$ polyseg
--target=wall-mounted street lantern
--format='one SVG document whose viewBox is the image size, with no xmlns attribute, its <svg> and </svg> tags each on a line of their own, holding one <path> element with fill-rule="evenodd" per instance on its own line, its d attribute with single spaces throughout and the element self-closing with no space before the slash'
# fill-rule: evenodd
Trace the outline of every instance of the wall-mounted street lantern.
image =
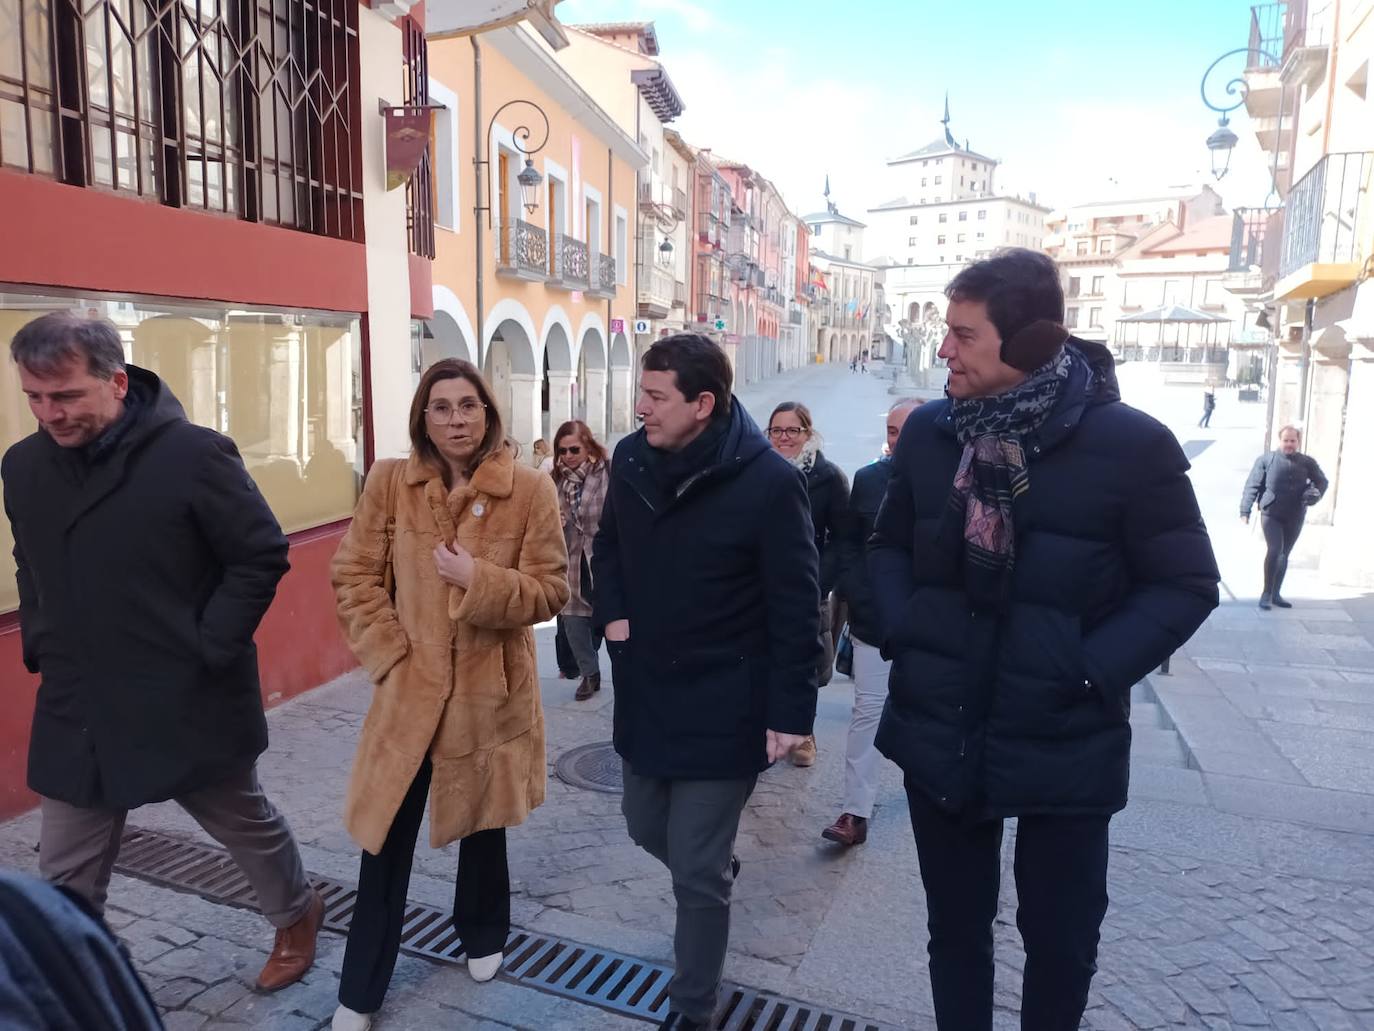
<svg viewBox="0 0 1374 1031">
<path fill-rule="evenodd" d="M 513 99 L 498 107 L 489 121 L 486 136 L 488 156 L 484 158 L 479 155 L 474 158 L 474 165 L 480 170 L 489 170 L 491 162 L 490 153 L 490 139 L 497 119 L 503 111 L 514 106 L 524 106 L 532 109 L 543 123 L 543 130 L 538 143 L 531 145 L 532 130 L 527 125 L 519 125 L 513 130 L 511 142 L 513 147 L 524 156 L 524 168 L 515 176 L 521 192 L 521 202 L 527 213 L 532 215 L 539 205 L 539 189 L 544 179 L 533 164 L 531 156 L 544 148 L 549 138 L 550 128 L 548 117 L 538 104 L 524 99 Z M 483 179 L 489 179 L 489 172 L 478 171 L 478 203 L 474 207 L 475 212 L 486 211 L 489 226 L 493 224 L 492 203 L 480 204 Z"/>
<path fill-rule="evenodd" d="M 1204 73 L 1199 87 L 1204 106 L 1220 114 L 1218 125 L 1205 142 L 1211 156 L 1211 168 L 1215 179 L 1220 180 L 1228 173 L 1232 152 L 1239 139 L 1229 125 L 1228 114 L 1245 104 L 1249 91 L 1249 86 L 1243 74 L 1229 79 L 1224 86 L 1225 95 L 1236 99 L 1229 103 L 1222 101 L 1214 103 L 1208 92 L 1209 79 L 1221 63 L 1239 55 L 1261 58 L 1274 68 L 1278 67 L 1278 59 L 1263 49 L 1252 47 L 1242 47 L 1226 52 L 1213 61 Z M 1274 157 L 1271 173 L 1271 193 L 1277 193 L 1279 151 L 1282 145 L 1283 116 L 1285 112 L 1284 87 L 1281 83 Z"/>
</svg>

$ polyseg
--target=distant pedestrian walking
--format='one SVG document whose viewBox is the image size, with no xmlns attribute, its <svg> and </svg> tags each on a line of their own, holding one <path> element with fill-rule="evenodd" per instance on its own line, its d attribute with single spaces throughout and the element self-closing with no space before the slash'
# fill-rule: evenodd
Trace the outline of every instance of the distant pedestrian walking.
<svg viewBox="0 0 1374 1031">
<path fill-rule="evenodd" d="M 891 663 L 882 656 L 877 643 L 883 641 L 882 622 L 876 608 L 865 552 L 891 473 L 890 453 L 909 415 L 922 403 L 911 397 L 895 404 L 886 415 L 886 438 L 882 457 L 856 472 L 845 520 L 836 543 L 840 569 L 835 592 L 847 607 L 849 632 L 853 650 L 854 700 L 847 737 L 842 812 L 834 823 L 821 832 L 823 837 L 846 847 L 864 843 L 868 825 L 876 799 L 880 757 L 874 743 L 888 688 Z"/>
<path fill-rule="evenodd" d="M 643 427 L 618 445 L 593 557 L 596 621 L 604 626 L 613 668 L 615 748 L 624 761 L 623 809 L 630 838 L 669 869 L 676 901 L 675 966 L 664 1029 L 695 1031 L 712 1025 L 728 945 L 732 888 L 740 869 L 732 854 L 739 821 L 759 774 L 813 731 L 819 642 L 817 557 L 803 480 L 769 444 L 731 391 L 732 367 L 722 348 L 701 335 L 680 334 L 655 341 L 645 355 L 636 413 Z"/>
<path fill-rule="evenodd" d="M 593 539 L 599 524 L 609 482 L 609 460 L 604 448 L 594 437 L 589 427 L 581 421 L 568 421 L 559 428 L 555 437 L 556 464 L 553 475 L 559 491 L 561 517 L 568 556 L 569 601 L 558 617 L 559 625 L 573 654 L 581 680 L 574 696 L 577 701 L 588 700 L 601 689 L 601 674 L 599 662 L 600 634 L 594 634 L 592 616 L 593 581 L 590 567 Z"/>
<path fill-rule="evenodd" d="M 831 595 L 837 579 L 841 561 L 839 543 L 849 499 L 849 485 L 844 473 L 820 451 L 822 441 L 815 429 L 809 408 L 798 402 L 784 402 L 776 407 L 771 415 L 767 435 L 773 447 L 805 476 L 812 522 L 820 566 L 820 616 L 822 651 L 818 673 L 819 687 L 828 684 L 833 674 L 835 644 Z M 806 767 L 814 764 L 816 757 L 815 735 L 810 735 L 790 756 L 794 765 Z"/>
<path fill-rule="evenodd" d="M 1209 428 L 1211 418 L 1216 406 L 1216 399 L 1214 388 L 1209 385 L 1205 390 L 1203 398 L 1203 409 L 1201 417 L 1198 424 L 1199 428 Z"/>
<path fill-rule="evenodd" d="M 1018 817 L 1014 860 L 1019 928 L 1026 954 L 1020 997 L 1021 1027 L 1027 1031 L 1069 1031 L 1080 1026 L 1096 964 L 1101 923 L 1107 910 L 1108 824 L 1126 804 L 1131 740 L 1129 701 L 1132 686 L 1187 641 L 1218 603 L 1218 571 L 1179 446 L 1167 427 L 1120 402 L 1112 356 L 1104 346 L 1068 336 L 1059 270 L 1049 256 L 1013 248 L 964 268 L 948 286 L 947 334 L 938 353 L 949 367 L 948 399 L 925 404 L 910 416 L 900 436 L 868 555 L 875 600 L 893 670 L 876 746 L 903 769 L 928 914 L 930 979 L 939 1031 L 990 1031 L 994 1023 L 994 921 L 998 915 L 1004 817 Z"/>
<path fill-rule="evenodd" d="M 398 955 L 416 838 L 429 800 L 430 844 L 435 849 L 460 840 L 453 918 L 471 976 L 480 983 L 496 976 L 511 927 L 506 828 L 520 824 L 545 798 L 544 727 L 531 626 L 553 618 L 567 601 L 566 557 L 556 489 L 550 477 L 516 460 L 490 387 L 471 363 L 445 358 L 424 372 L 410 408 L 410 457 L 375 463 L 331 568 L 340 622 L 349 645 L 376 687 L 360 738 L 345 801 L 345 827 L 362 848 L 358 888 L 342 968 L 334 1031 L 365 1031 L 385 997 Z"/>
<path fill-rule="evenodd" d="M 1280 595 L 1290 554 L 1303 528 L 1306 508 L 1318 503 L 1328 489 L 1328 481 L 1317 462 L 1309 456 L 1300 452 L 1301 434 L 1294 426 L 1285 426 L 1280 430 L 1278 450 L 1268 452 L 1257 459 L 1244 487 L 1241 502 L 1241 520 L 1248 524 L 1252 510 L 1258 504 L 1266 547 L 1259 609 L 1266 610 L 1276 607 L 1287 609 L 1293 605 Z"/>
<path fill-rule="evenodd" d="M 251 883 L 264 916 L 276 928 L 275 945 L 256 982 L 260 990 L 276 990 L 300 979 L 312 964 L 325 906 L 307 880 L 292 830 L 257 782 L 256 761 L 268 744 L 253 636 L 288 566 L 286 537 L 228 437 L 191 423 L 165 383 L 152 372 L 126 364 L 119 330 L 107 320 L 59 310 L 30 322 L 14 336 L 10 349 L 39 430 L 13 446 L 3 458 L 4 503 L 14 534 L 23 661 L 40 679 L 29 747 L 28 784 L 41 798 L 39 867 L 43 877 L 80 895 L 101 915 L 129 809 L 172 798 L 227 850 Z"/>
</svg>

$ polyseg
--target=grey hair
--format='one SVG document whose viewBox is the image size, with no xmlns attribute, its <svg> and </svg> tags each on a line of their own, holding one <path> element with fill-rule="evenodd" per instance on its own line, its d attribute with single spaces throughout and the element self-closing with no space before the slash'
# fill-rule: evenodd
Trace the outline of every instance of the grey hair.
<svg viewBox="0 0 1374 1031">
<path fill-rule="evenodd" d="M 907 408 L 915 409 L 925 403 L 925 399 L 914 397 L 907 397 L 899 400 L 892 404 L 888 411 L 888 416 Z"/>
<path fill-rule="evenodd" d="M 10 354 L 15 363 L 32 373 L 41 376 L 55 376 L 68 361 L 85 358 L 89 373 L 107 382 L 125 368 L 123 345 L 117 328 L 109 319 L 93 317 L 71 310 L 60 310 L 48 313 L 26 324 L 14 336 L 10 345 Z"/>
</svg>

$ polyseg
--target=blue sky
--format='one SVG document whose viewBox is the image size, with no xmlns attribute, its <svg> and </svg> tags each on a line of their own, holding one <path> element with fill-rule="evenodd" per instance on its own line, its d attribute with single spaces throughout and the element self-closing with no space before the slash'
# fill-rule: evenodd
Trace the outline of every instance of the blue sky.
<svg viewBox="0 0 1374 1031">
<path fill-rule="evenodd" d="M 1165 186 L 1212 181 L 1204 141 L 1217 122 L 1198 95 L 1201 75 L 1216 57 L 1247 42 L 1251 4 L 1225 0 L 1157 0 L 1150 4 L 1102 0 L 940 0 L 563 0 L 556 9 L 562 22 L 653 20 L 665 64 L 688 108 L 676 126 L 692 143 L 750 163 L 776 182 L 795 211 L 818 208 L 827 170 L 840 208 L 855 215 L 901 191 L 888 181 L 884 160 L 938 138 L 945 90 L 950 94 L 952 132 L 975 150 L 1004 161 L 998 186 L 1058 206 Z M 1231 204 L 1258 203 L 1267 191 L 1267 172 L 1241 109 L 1231 120 L 1242 141 L 1233 158 L 1233 172 L 1217 186 Z M 1222 68 L 1238 75 L 1242 58 Z"/>
</svg>

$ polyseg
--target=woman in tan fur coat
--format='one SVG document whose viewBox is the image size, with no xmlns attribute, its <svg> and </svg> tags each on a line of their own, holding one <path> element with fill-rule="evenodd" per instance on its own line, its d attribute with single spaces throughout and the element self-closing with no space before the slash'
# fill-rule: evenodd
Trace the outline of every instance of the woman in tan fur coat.
<svg viewBox="0 0 1374 1031">
<path fill-rule="evenodd" d="M 568 600 L 567 559 L 556 491 L 550 477 L 517 462 L 506 442 L 500 416 L 489 387 L 471 363 L 444 359 L 425 371 L 410 410 L 411 457 L 374 464 L 332 568 L 340 621 L 349 645 L 377 687 L 364 724 L 346 799 L 345 826 L 364 850 L 333 1027 L 338 1031 L 364 1031 L 382 1004 L 398 953 L 416 837 L 429 795 L 432 848 L 461 840 L 453 919 L 475 979 L 488 981 L 498 970 L 509 929 L 509 885 L 504 828 L 520 824 L 544 799 L 546 756 L 531 625 L 553 618 Z"/>
</svg>

